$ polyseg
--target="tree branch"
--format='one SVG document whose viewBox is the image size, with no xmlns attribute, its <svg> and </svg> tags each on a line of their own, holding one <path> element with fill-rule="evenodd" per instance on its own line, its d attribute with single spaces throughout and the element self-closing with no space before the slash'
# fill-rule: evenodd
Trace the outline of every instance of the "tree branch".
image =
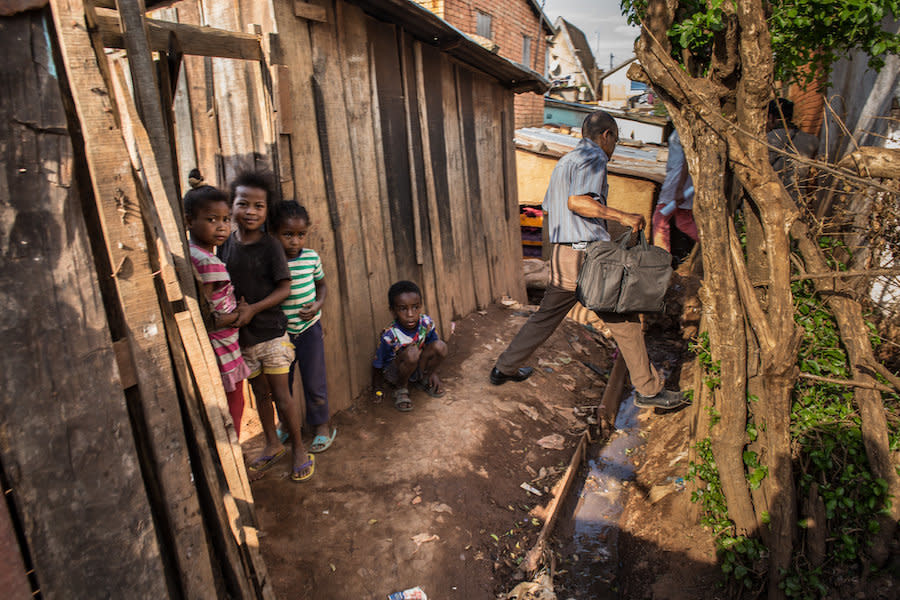
<svg viewBox="0 0 900 600">
<path fill-rule="evenodd" d="M 894 388 L 878 383 L 871 383 L 860 381 L 835 378 L 814 375 L 809 373 L 800 372 L 799 377 L 809 380 L 851 387 L 867 389 L 872 389 L 884 392 L 893 392 Z"/>
</svg>

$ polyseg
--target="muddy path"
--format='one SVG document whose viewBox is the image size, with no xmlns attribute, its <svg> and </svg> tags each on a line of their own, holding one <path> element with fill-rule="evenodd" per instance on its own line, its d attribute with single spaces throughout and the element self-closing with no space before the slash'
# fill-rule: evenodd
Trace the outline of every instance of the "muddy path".
<svg viewBox="0 0 900 600">
<path fill-rule="evenodd" d="M 310 482 L 298 485 L 287 480 L 288 461 L 283 461 L 252 485 L 261 532 L 261 547 L 278 598 L 335 599 L 385 598 L 389 593 L 419 585 L 434 599 L 488 599 L 511 586 L 516 567 L 536 537 L 542 523 L 531 511 L 550 501 L 547 491 L 569 460 L 590 410 L 602 393 L 606 381 L 582 363 L 589 362 L 602 373 L 610 368 L 609 350 L 580 325 L 566 321 L 532 359 L 538 372 L 526 383 L 491 386 L 487 375 L 497 356 L 528 317 L 527 309 L 493 306 L 458 323 L 449 343 L 451 353 L 441 370 L 448 390 L 443 398 L 433 399 L 418 391 L 413 392 L 414 411 L 399 414 L 386 397 L 381 403 L 371 396 L 332 419 L 339 432 L 333 447 L 318 457 L 316 474 Z M 246 456 L 255 457 L 263 445 L 254 411 L 248 409 L 241 441 Z M 536 441 L 556 434 L 561 449 L 545 449 Z M 540 498 L 520 488 L 524 481 L 546 491 Z"/>
</svg>

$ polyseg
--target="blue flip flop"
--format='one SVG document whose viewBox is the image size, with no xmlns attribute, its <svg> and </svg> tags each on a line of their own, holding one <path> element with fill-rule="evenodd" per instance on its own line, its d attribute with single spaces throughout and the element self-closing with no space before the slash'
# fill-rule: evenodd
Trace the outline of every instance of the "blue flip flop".
<svg viewBox="0 0 900 600">
<path fill-rule="evenodd" d="M 314 453 L 320 453 L 326 451 L 332 444 L 336 436 L 337 431 L 335 427 L 330 437 L 325 435 L 316 435 L 309 448 L 309 452 Z"/>
</svg>

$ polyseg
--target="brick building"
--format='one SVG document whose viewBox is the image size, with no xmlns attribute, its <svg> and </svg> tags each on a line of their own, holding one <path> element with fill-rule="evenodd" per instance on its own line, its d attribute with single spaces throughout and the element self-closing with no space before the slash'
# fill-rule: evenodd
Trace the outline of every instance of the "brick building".
<svg viewBox="0 0 900 600">
<path fill-rule="evenodd" d="M 541 10 L 537 0 L 415 0 L 415 1 L 458 29 L 505 58 L 524 65 L 542 75 L 546 74 L 548 36 L 552 36 L 555 30 Z M 515 128 L 543 125 L 543 96 L 533 93 L 526 93 L 515 96 Z"/>
</svg>

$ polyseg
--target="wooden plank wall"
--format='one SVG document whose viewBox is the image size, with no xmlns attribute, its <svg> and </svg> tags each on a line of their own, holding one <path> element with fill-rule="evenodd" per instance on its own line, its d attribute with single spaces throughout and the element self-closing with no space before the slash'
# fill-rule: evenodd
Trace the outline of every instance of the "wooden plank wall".
<svg viewBox="0 0 900 600">
<path fill-rule="evenodd" d="M 202 23 L 245 32 L 250 23 L 260 24 L 273 75 L 280 175 L 284 197 L 294 197 L 310 211 L 312 223 L 308 244 L 322 255 L 330 295 L 323 310 L 331 409 L 345 409 L 370 383 L 370 364 L 379 332 L 390 322 L 386 291 L 393 281 L 410 278 L 423 289 L 425 310 L 434 318 L 444 339 L 451 335 L 451 322 L 506 295 L 524 302 L 515 182 L 512 92 L 487 75 L 467 67 L 400 28 L 366 14 L 358 5 L 341 0 L 315 0 L 311 3 L 325 9 L 326 23 L 296 16 L 292 1 L 217 0 L 204 2 Z M 225 78 L 215 74 L 225 59 L 213 59 L 213 105 L 217 108 L 216 125 L 223 157 L 244 153 L 242 142 L 262 151 L 244 113 L 259 109 L 251 91 L 240 101 L 233 86 L 224 92 Z M 208 117 L 209 93 L 210 86 L 197 83 L 210 78 L 209 61 L 186 61 L 187 85 L 194 123 Z M 209 164 L 210 132 L 194 131 L 199 164 Z M 174 5 L 179 16 L 200 14 L 195 0 L 185 0 Z M 224 110 L 226 95 L 230 102 L 246 102 L 246 108 Z M 244 131 L 244 142 L 238 141 L 235 132 Z"/>
<path fill-rule="evenodd" d="M 6 349 L 1 360 L 5 391 L 0 395 L 0 466 L 6 494 L 13 500 L 34 570 L 33 576 L 43 598 L 96 598 L 101 597 L 170 598 L 158 533 L 143 480 L 125 394 L 119 372 L 79 194 L 90 194 L 90 181 L 77 180 L 76 154 L 69 134 L 59 79 L 66 75 L 48 46 L 54 36 L 49 8 L 0 19 L 6 60 L 0 66 L 0 81 L 8 82 L 0 99 L 0 272 L 0 300 L 5 312 L 0 331 Z M 10 598 L 32 597 L 17 594 L 15 588 L 3 587 L 0 595 Z"/>
</svg>

